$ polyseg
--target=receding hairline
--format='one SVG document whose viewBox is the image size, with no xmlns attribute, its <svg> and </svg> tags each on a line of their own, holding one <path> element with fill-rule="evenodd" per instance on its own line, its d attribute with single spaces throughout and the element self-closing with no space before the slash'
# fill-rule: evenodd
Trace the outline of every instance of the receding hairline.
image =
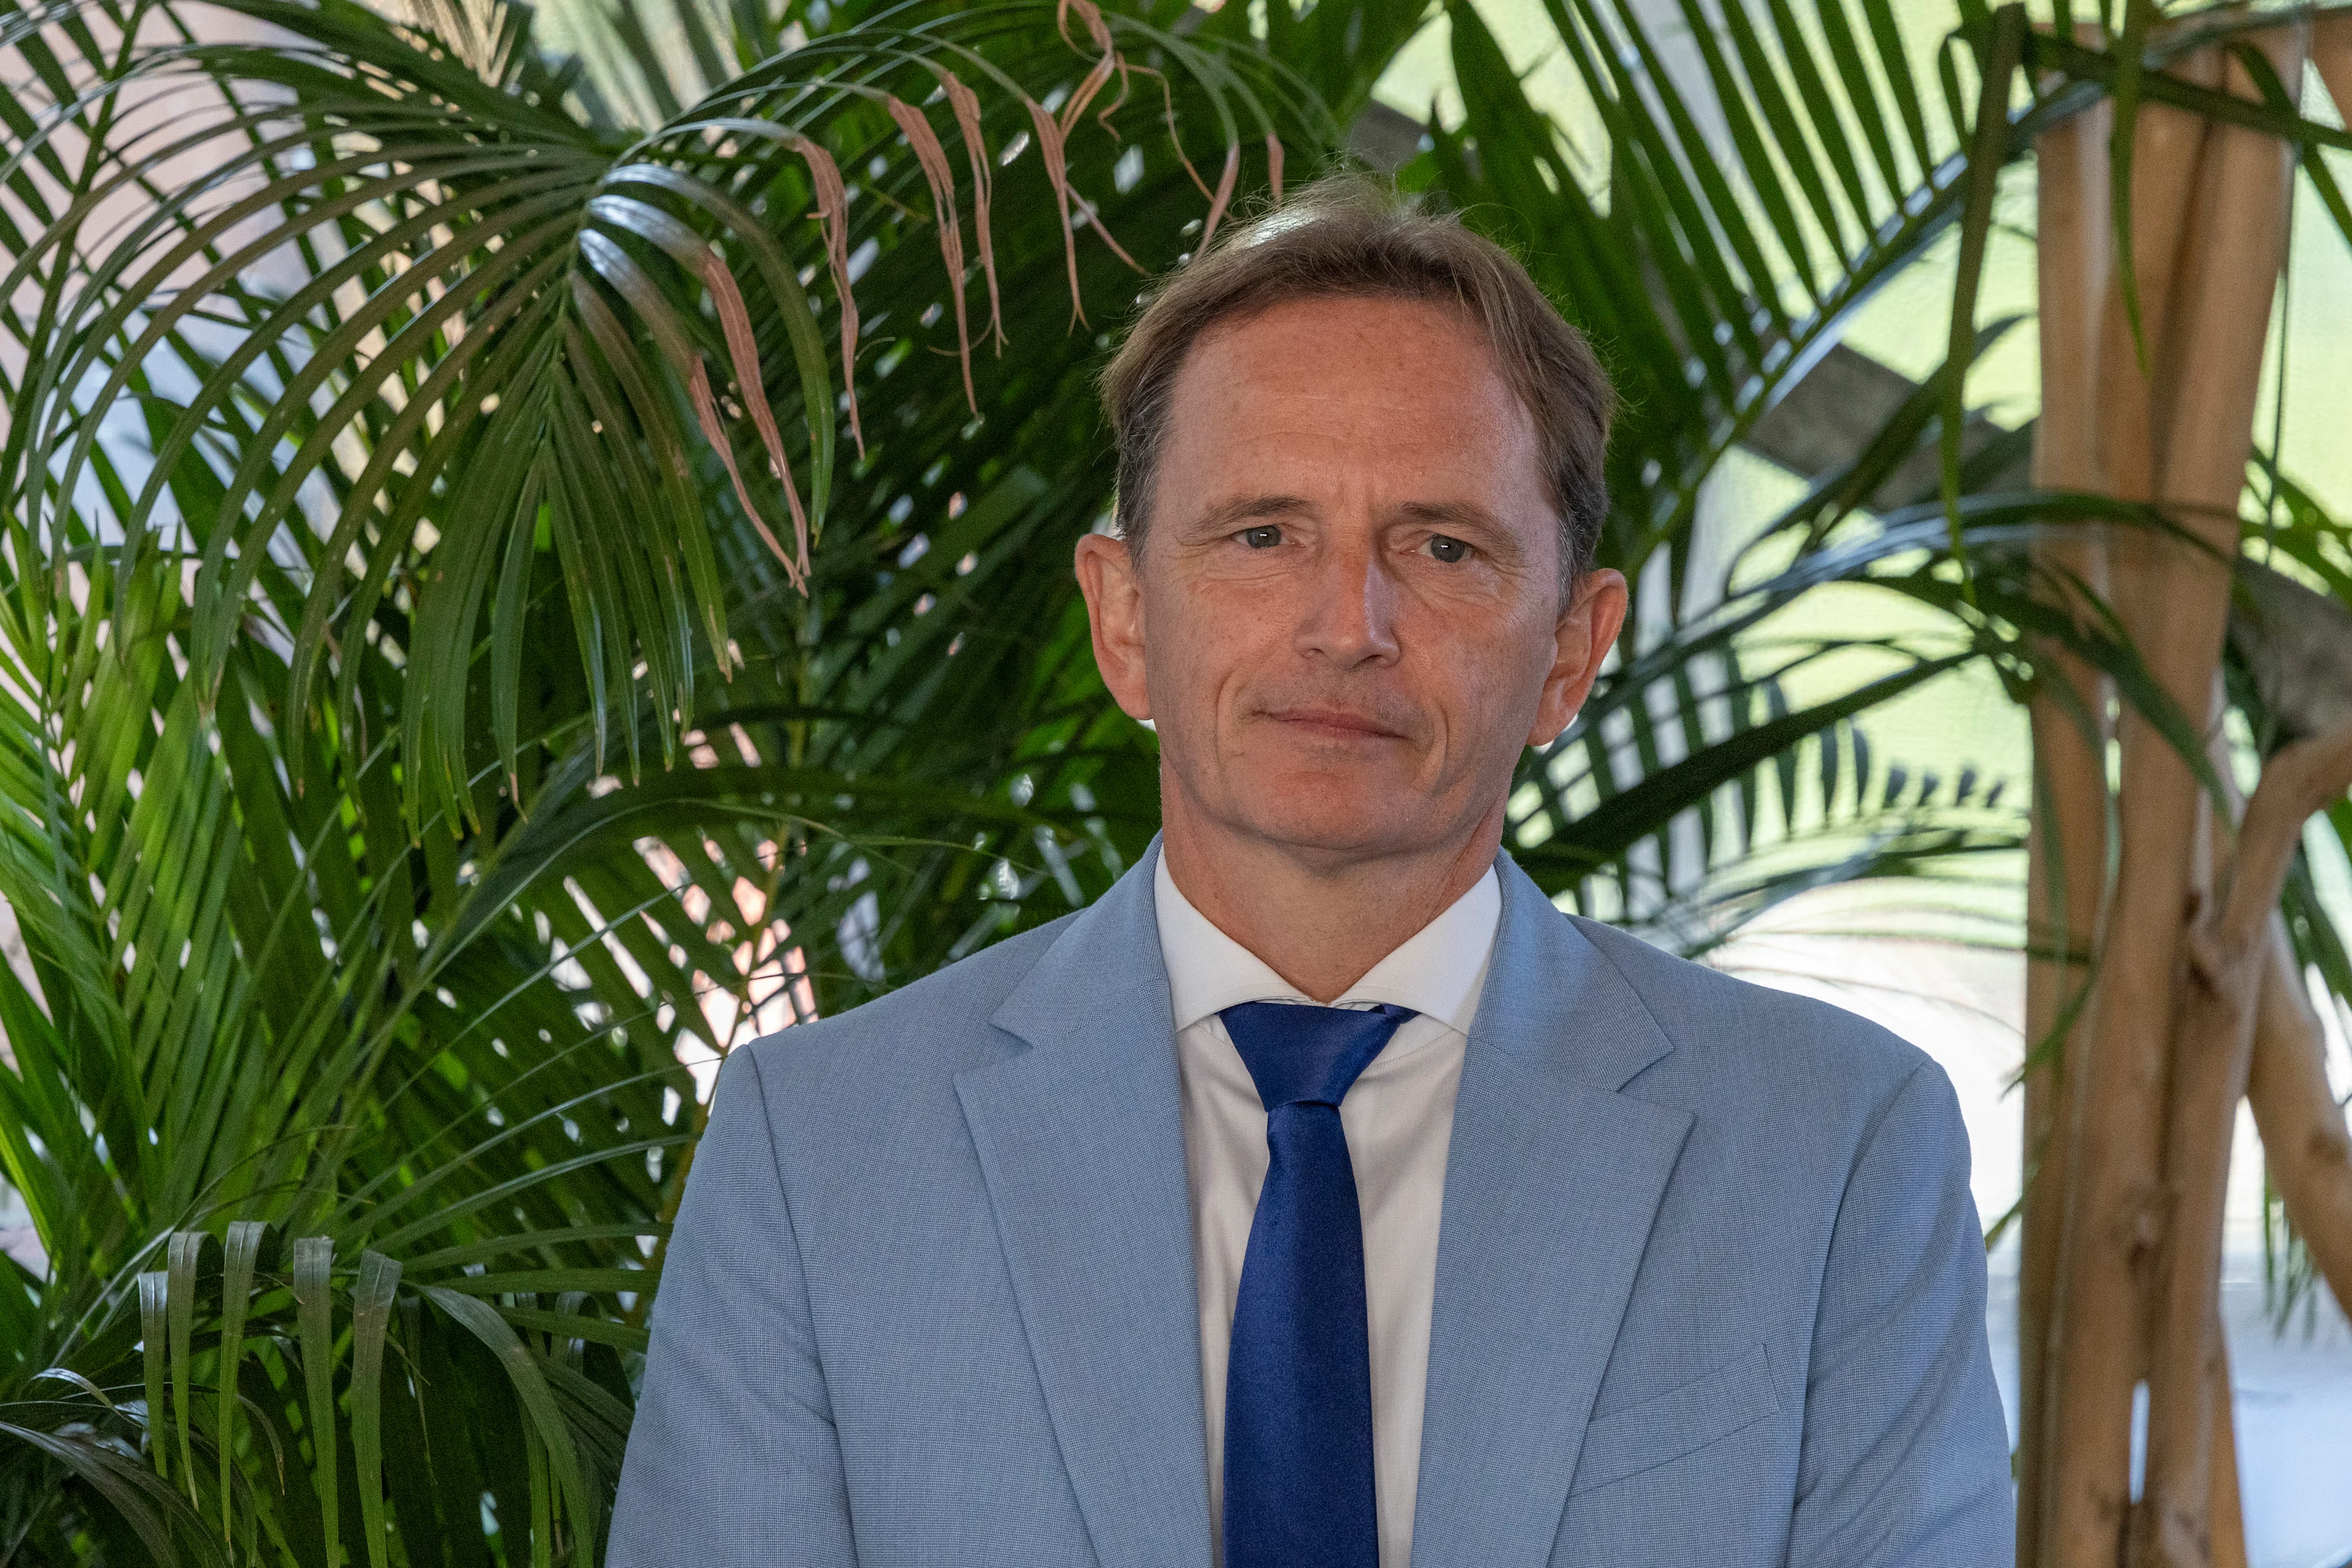
<svg viewBox="0 0 2352 1568">
<path fill-rule="evenodd" d="M 1451 320 L 1477 347 L 1495 374 L 1533 422 L 1534 414 L 1522 393 L 1511 382 L 1486 322 L 1473 301 L 1434 288 L 1415 289 L 1401 284 L 1368 283 L 1359 286 L 1337 286 L 1304 291 L 1265 289 L 1261 298 L 1246 292 L 1204 320 L 1183 344 L 1166 377 L 1171 390 L 1203 342 L 1263 321 L 1266 317 L 1288 309 L 1367 300 L 1424 306 Z"/>
</svg>

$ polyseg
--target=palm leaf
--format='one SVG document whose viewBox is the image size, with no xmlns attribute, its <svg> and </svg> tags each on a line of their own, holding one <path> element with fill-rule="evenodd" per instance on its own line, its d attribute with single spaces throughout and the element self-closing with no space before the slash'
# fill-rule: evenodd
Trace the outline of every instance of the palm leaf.
<svg viewBox="0 0 2352 1568">
<path fill-rule="evenodd" d="M 11 124 L 10 167 L 63 174 L 10 237 L 5 584 L 0 583 L 0 894 L 18 914 L 29 970 L 0 973 L 0 1153 L 53 1261 L 47 1279 L 9 1276 L 0 1394 L 16 1428 L 0 1519 L 32 1519 L 34 1551 L 274 1552 L 301 1562 L 498 1553 L 593 1557 L 617 1468 L 634 1355 L 701 1104 L 687 1061 L 935 966 L 959 949 L 1098 892 L 1150 830 L 1089 792 L 1149 775 L 1149 752 L 1089 680 L 1057 556 L 1101 508 L 1087 379 L 1097 343 L 1064 333 L 1073 300 L 1124 300 L 1139 259 L 1165 266 L 1213 212 L 1196 170 L 1277 132 L 1312 157 L 1336 132 L 1313 95 L 1252 48 L 1106 17 L 1065 37 L 1050 5 L 904 14 L 767 58 L 637 131 L 565 110 L 568 76 L 507 13 L 259 4 L 238 14 L 280 30 L 268 47 L 189 38 L 68 52 L 89 74 Z M 111 105 L 164 87 L 193 110 L 110 139 Z M 89 1388 L 25 1403 L 26 1379 L 52 1365 Z M 11 34 L 21 56 L 73 25 L 45 16 Z M 1048 101 L 1062 151 L 1049 169 L 1034 132 Z M 1122 65 L 1157 88 L 1119 104 Z M 971 353 L 983 321 L 1014 353 Z M 971 224 L 981 277 L 948 238 Z"/>
</svg>

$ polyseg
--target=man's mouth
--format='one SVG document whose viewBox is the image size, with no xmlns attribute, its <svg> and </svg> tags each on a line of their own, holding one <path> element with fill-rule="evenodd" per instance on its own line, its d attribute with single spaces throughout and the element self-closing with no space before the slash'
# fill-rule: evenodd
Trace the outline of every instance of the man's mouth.
<svg viewBox="0 0 2352 1568">
<path fill-rule="evenodd" d="M 1401 733 L 1371 716 L 1346 709 L 1315 706 L 1299 706 L 1265 711 L 1267 718 L 1307 732 L 1340 741 L 1402 739 Z"/>
</svg>

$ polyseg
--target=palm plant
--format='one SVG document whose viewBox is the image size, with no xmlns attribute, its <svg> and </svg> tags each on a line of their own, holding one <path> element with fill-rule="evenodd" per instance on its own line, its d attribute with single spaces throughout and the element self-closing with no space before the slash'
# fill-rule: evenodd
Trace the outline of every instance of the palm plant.
<svg viewBox="0 0 2352 1568">
<path fill-rule="evenodd" d="M 2009 152 L 2079 102 L 1992 100 L 2000 151 L 1971 158 L 1984 106 L 1962 81 L 1979 75 L 1960 39 L 1947 41 L 1940 97 L 1923 96 L 1892 11 L 1867 4 L 1722 9 L 1720 25 L 1692 0 L 1675 17 L 1696 47 L 1705 79 L 1676 84 L 1642 10 L 1557 2 L 1551 18 L 1610 140 L 1602 170 L 1528 100 L 1472 6 L 1449 7 L 1465 123 L 1435 140 L 1428 176 L 1525 252 L 1540 282 L 1606 347 L 1627 408 L 1611 448 L 1612 511 L 1604 552 L 1652 614 L 1629 632 L 1626 659 L 1517 796 L 1518 858 L 1541 880 L 1612 915 L 1644 921 L 1686 951 L 1716 943 L 1780 895 L 1829 879 L 1948 869 L 2022 844 L 2021 800 L 1973 770 L 1947 780 L 1874 753 L 1857 717 L 1962 666 L 1985 661 L 2021 686 L 2032 673 L 2021 632 L 2041 625 L 2025 562 L 2000 548 L 2051 509 L 1990 489 L 2023 452 L 2022 432 L 1973 443 L 1952 476 L 1968 504 L 1951 519 L 1936 496 L 1885 493 L 1968 417 L 1948 418 L 1980 340 L 1970 331 L 1951 363 L 1778 516 L 1737 519 L 1738 537 L 1707 540 L 1701 500 L 1763 420 L 1826 354 L 1875 289 L 1962 227 L 1979 228 Z M 1930 635 L 1811 636 L 1783 612 L 1827 584 L 1864 584 L 1927 607 Z M 1822 666 L 1864 669 L 1866 679 L 1832 679 L 1829 696 L 1794 707 L 1784 693 Z M 2085 643 L 2085 652 L 2130 674 L 2129 649 Z M 1725 127 L 1711 140 L 1694 103 Z"/>
<path fill-rule="evenodd" d="M 0 876 L 28 962 L 1 979 L 0 1143 L 48 1260 L 0 1287 L 0 1559 L 592 1560 L 625 1432 L 632 1357 L 701 1108 L 688 1060 L 929 968 L 1035 910 L 999 878 L 1003 848 L 1049 859 L 1068 904 L 1106 886 L 1149 825 L 1090 805 L 1089 786 L 1150 765 L 1076 676 L 1059 546 L 1098 509 L 1080 311 L 1220 220 L 1242 161 L 1332 140 L 1320 100 L 1255 52 L 1068 5 L 834 20 L 795 47 L 750 29 L 743 68 L 653 127 L 602 118 L 510 9 L 378 15 L 261 3 L 208 23 L 156 5 L 10 13 L 9 46 L 43 84 L 11 134 L 5 655 L 0 727 L 9 810 Z"/>
<path fill-rule="evenodd" d="M 2315 896 L 2299 834 L 2318 817 L 2341 856 L 2348 729 L 2294 746 L 2250 665 L 2261 635 L 2216 669 L 2240 536 L 2295 580 L 2253 579 L 2325 608 L 2340 581 L 2346 530 L 2305 505 L 2288 543 L 2276 445 L 2248 471 L 2246 446 L 2287 187 L 2282 143 L 2300 158 L 2337 232 L 2352 235 L 2324 149 L 2352 146 L 2334 128 L 2299 118 L 2284 72 L 2303 73 L 2303 26 L 2339 108 L 2352 99 L 2340 18 L 2179 12 L 2153 31 L 2154 7 L 2127 6 L 2101 50 L 2076 42 L 2063 5 L 2053 35 L 2034 35 L 2021 8 L 1962 7 L 1963 27 L 1940 58 L 1942 123 L 1910 91 L 1910 64 L 1866 7 L 1682 10 L 1703 68 L 1713 142 L 1659 87 L 1661 53 L 1635 16 L 1549 7 L 1609 137 L 1607 207 L 1580 185 L 1559 129 L 1528 110 L 1465 5 L 1452 8 L 1470 137 L 1438 139 L 1444 179 L 1551 240 L 1558 271 L 1546 280 L 1603 342 L 1657 344 L 1628 376 L 1636 416 L 1613 447 L 1621 559 L 1660 610 L 1581 721 L 1586 749 L 1545 758 L 1521 797 L 1521 859 L 1559 887 L 1596 868 L 1610 913 L 1640 890 L 1688 946 L 1790 889 L 1831 877 L 1945 874 L 2034 839 L 2029 910 L 2041 911 L 2028 998 L 2025 1197 L 1991 1235 L 2022 1218 L 2021 1562 L 2211 1563 L 2242 1555 L 2225 1349 L 2215 1312 L 2230 1140 L 2240 1097 L 2252 1094 L 2291 1213 L 2317 1232 L 2338 1297 L 2352 1281 L 2342 1110 L 2301 994 L 2307 973 L 2339 1000 L 2345 946 Z M 1856 300 L 1946 228 L 1958 230 L 1949 349 L 1940 370 L 1778 518 L 1742 519 L 1759 548 L 1791 561 L 1765 580 L 1691 581 L 1696 496 L 1803 365 L 1833 338 Z M 2046 135 L 2063 152 L 2084 139 L 2055 132 L 2096 104 L 2113 121 L 2110 210 L 2077 218 L 2058 179 L 2041 208 L 2085 226 L 2112 220 L 2123 331 L 2108 335 L 2096 384 L 2047 365 L 2080 340 L 2084 247 L 2044 237 L 2042 329 L 2057 437 L 2034 444 L 2035 475 L 2158 504 L 2009 489 L 2024 440 L 1969 440 L 1965 375 L 1980 345 L 1974 306 L 2001 172 Z M 2033 712 L 2038 771 L 2028 792 L 1841 791 L 1839 726 L 1944 669 L 1987 663 Z M 1858 651 L 1854 638 L 1808 638 L 1759 670 L 1767 617 L 1827 580 L 1912 601 L 1934 629 L 1890 639 L 1891 669 L 1790 711 L 1780 685 L 1810 661 Z M 2177 165 L 2135 180 L 2142 93 L 2214 152 L 2193 174 Z M 2261 784 L 2231 849 L 2226 773 L 2254 768 L 2256 747 L 2219 741 L 2206 726 L 2210 692 L 2233 685 L 2235 716 L 2259 740 Z M 2251 243 L 2233 261 L 2206 260 L 2137 297 L 2134 260 L 2196 245 L 2216 258 L 2241 226 Z M 1909 508 L 1884 492 L 1931 445 L 1940 492 Z M 2133 1496 L 2133 1383 L 2149 1389 L 2147 1495 Z M 2129 442 L 2156 439 L 2186 455 L 2136 479 Z M 2068 522 L 2127 525 L 2089 551 L 2060 544 Z M 2053 459 L 2095 426 L 2112 466 Z M 2217 196 L 2216 170 L 2242 171 L 2248 213 Z M 2146 185 L 2177 205 L 2142 226 L 2131 202 Z M 2177 847 L 2198 830 L 2216 845 L 2202 872 Z M 2121 790 L 2110 777 L 2106 736 L 2121 734 Z M 2112 414 L 2084 395 L 2094 384 L 2127 401 Z M 2205 353 L 2192 371 L 2177 357 L 2191 330 Z M 2117 603 L 2084 564 L 2112 562 Z M 1820 761 L 1818 787 L 1800 790 L 1805 752 Z"/>
<path fill-rule="evenodd" d="M 1093 669 L 1066 551 L 1108 513 L 1110 470 L 1088 377 L 1141 280 L 1333 154 L 1425 5 L 1100 11 L 1088 4 L 614 5 L 564 21 L 579 54 L 559 56 L 517 5 L 141 2 L 0 11 L 21 87 L 5 114 L 5 443 L 0 449 L 0 888 L 26 957 L 0 977 L 0 1154 L 47 1256 L 0 1289 L 0 1560 L 593 1561 L 626 1426 L 636 1351 L 714 1057 L 742 1038 L 858 1001 L 1097 896 L 1143 848 L 1158 816 L 1152 738 L 1110 704 Z M 1873 751 L 1869 713 L 1949 672 L 1989 664 L 2022 697 L 2053 643 L 2091 660 L 2185 737 L 2123 638 L 2066 613 L 2021 542 L 2054 516 L 2117 517 L 2115 506 L 1991 491 L 2020 442 L 1963 445 L 1965 371 L 1979 342 L 1965 285 L 1950 363 L 1793 507 L 1710 552 L 1700 496 L 1879 286 L 1954 233 L 1980 257 L 1996 182 L 2040 128 L 2115 88 L 2099 50 L 2011 100 L 2020 14 L 1976 15 L 1929 66 L 1907 57 L 1890 0 L 1684 10 L 1705 79 L 1674 79 L 1644 5 L 1554 0 L 1548 12 L 1608 137 L 1582 150 L 1532 104 L 1470 5 L 1446 6 L 1465 114 L 1401 172 L 1512 244 L 1600 345 L 1626 393 L 1604 553 L 1649 607 L 1577 728 L 1521 774 L 1514 852 L 1549 889 L 1699 949 L 1786 895 L 1832 879 L 1949 875 L 2021 844 L 2025 790 L 1968 772 L 1943 782 Z M 1932 633 L 1873 638 L 1791 633 L 1790 611 L 1824 585 L 1861 584 L 1919 606 Z M 1944 457 L 1945 494 L 1887 498 L 1920 450 Z M 2341 531 L 2302 513 L 2316 560 Z"/>
</svg>

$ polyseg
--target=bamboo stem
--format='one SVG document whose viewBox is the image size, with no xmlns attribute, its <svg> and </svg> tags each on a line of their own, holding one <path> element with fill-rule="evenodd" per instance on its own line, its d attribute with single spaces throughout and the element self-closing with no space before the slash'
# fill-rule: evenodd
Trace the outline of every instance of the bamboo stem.
<svg viewBox="0 0 2352 1568">
<path fill-rule="evenodd" d="M 2325 1039 L 2282 920 L 2273 916 L 2247 1090 L 2271 1175 L 2318 1272 L 2345 1310 L 2352 1311 L 2352 1131 L 2331 1089 L 2325 1065 Z"/>
<path fill-rule="evenodd" d="M 2234 554 L 2261 368 L 2286 247 L 2286 218 L 2292 196 L 2293 150 L 2266 132 L 2218 122 L 2209 126 L 2191 230 L 2176 318 L 2177 377 L 2163 388 L 2158 492 L 2179 523 L 2227 556 Z M 2293 100 L 2299 96 L 2310 30 L 2300 24 L 2257 32 L 2247 40 L 2265 55 Z M 2159 556 L 2175 572 L 2187 565 L 2201 579 L 2226 566 L 2177 548 Z M 2245 68 L 2233 56 L 2227 60 L 2226 89 L 2241 99 L 2261 96 Z M 2210 679 L 2211 662 L 2200 661 L 2199 679 Z M 2221 627 L 2212 631 L 2218 654 Z"/>
<path fill-rule="evenodd" d="M 2352 16 L 2339 15 L 2316 19 L 2312 25 L 2311 59 L 2341 117 L 2352 123 Z"/>
<path fill-rule="evenodd" d="M 2144 1298 L 2157 1231 L 2155 1211 L 2171 980 L 2181 925 L 2196 792 L 2193 777 L 2166 740 L 2126 711 L 2118 726 L 2123 752 L 2119 867 L 2095 988 L 2085 1017 L 2065 1144 L 2062 1215 L 2051 1292 L 2043 1431 L 2050 1472 L 2035 1537 L 2041 1562 L 2057 1568 L 2112 1568 L 2118 1559 L 2130 1503 L 2130 1409 L 2146 1352 Z M 2196 186 L 2207 124 L 2195 116 L 2144 105 L 2135 126 L 2132 251 L 2153 367 L 2165 365 L 2183 234 Z M 2143 374 L 2116 281 L 2109 280 L 2102 312 L 2097 411 L 2100 464 L 2113 493 L 2129 500 L 2156 498 L 2156 388 Z M 2126 628 L 2146 653 L 2169 641 L 2171 613 L 2148 563 L 2148 540 L 2112 541 L 2108 563 L 2113 598 Z M 2178 659 L 2164 684 L 2200 720 L 2219 636 L 2185 695 Z M 2209 49 L 2183 61 L 2182 74 L 2218 81 L 2219 57 Z"/>
<path fill-rule="evenodd" d="M 2020 1301 L 2025 1428 L 2020 1458 L 2020 1561 L 2032 1568 L 2238 1568 L 2244 1563 L 2229 1375 L 2218 1304 L 2224 1203 L 2238 1099 L 2258 1092 L 2287 1141 L 2302 1213 L 2318 1213 L 2338 1294 L 2352 1281 L 2352 1142 L 2320 1068 L 2315 1033 L 2275 924 L 2280 889 L 2307 815 L 2352 784 L 2352 731 L 2273 757 L 2238 836 L 2226 890 L 2210 886 L 2230 823 L 2215 816 L 2190 759 L 2137 711 L 2119 717 L 2118 876 L 2104 910 L 2067 881 L 2081 840 L 2104 843 L 2086 805 L 2105 804 L 2105 755 L 2088 767 L 2094 728 L 2039 710 L 2027 1016 L 2032 1040 L 2052 1043 L 2026 1074 L 2029 1185 Z M 2036 479 L 2154 502 L 2189 541 L 2145 533 L 2108 541 L 2108 595 L 2155 683 L 2192 722 L 2211 726 L 2222 709 L 2216 681 L 2261 366 L 2284 253 L 2292 166 L 2286 145 L 2261 132 L 2147 105 L 2135 125 L 2130 251 L 2145 331 L 2136 342 L 2116 281 L 2108 282 L 2093 353 L 2076 336 L 2087 240 L 2091 169 L 2105 164 L 2058 133 L 2042 142 L 2044 428 L 2036 448 Z M 2294 92 L 2311 53 L 2339 103 L 2352 103 L 2352 22 L 2275 26 L 2251 38 Z M 2098 970 L 2082 1027 L 2065 1029 L 2071 954 L 2048 938 L 2101 920 Z M 2249 100 L 2259 95 L 2238 60 L 2209 47 L 2182 61 L 2179 73 Z M 2128 1495 L 2132 1389 L 2145 1375 L 2149 1395 L 2147 1486 L 2137 1509 Z"/>
<path fill-rule="evenodd" d="M 2212 1550 L 2212 1568 L 2249 1568 L 2244 1544 L 2238 1458 L 2234 1437 L 2234 1408 L 2233 1387 L 2226 1340 L 2217 1336 L 2221 1346 L 2213 1363 L 2215 1412 L 2212 1440 L 2210 1501 Z"/>
<path fill-rule="evenodd" d="M 2049 675 L 2029 706 L 2037 786 L 2029 849 L 2023 1196 L 2020 1223 L 2019 1323 L 2021 1412 L 2017 1520 L 2019 1563 L 2037 1563 L 2047 1479 L 2047 1361 L 2073 1110 L 2069 1088 L 2079 1079 L 2082 1031 L 2077 1015 L 2092 973 L 2085 957 L 2096 935 L 2106 884 L 2108 684 L 2096 669 L 2058 646 L 2038 651 Z M 2106 487 L 2097 454 L 2099 304 L 2113 261 L 2107 176 L 2112 110 L 2104 102 L 2042 137 L 2038 144 L 2038 248 L 2043 410 L 2036 425 L 2032 478 L 2038 489 L 2096 490 Z M 2074 597 L 2068 579 L 2104 597 L 2106 588 L 2105 542 L 2094 529 L 2054 530 L 2032 544 L 2035 564 L 2054 591 Z"/>
<path fill-rule="evenodd" d="M 2193 923 L 2187 942 L 2167 1131 L 2166 1172 L 2169 1215 L 2158 1264 L 2149 1375 L 2147 1479 L 2134 1532 L 2132 1561 L 2143 1568 L 2208 1568 L 2215 1557 L 2210 1508 L 2217 1374 L 2224 1374 L 2218 1310 L 2225 1198 L 2236 1112 L 2248 1076 L 2269 931 L 2305 818 L 2352 786 L 2352 730 L 2283 749 L 2266 766 L 2240 827 L 2228 894 Z"/>
</svg>

